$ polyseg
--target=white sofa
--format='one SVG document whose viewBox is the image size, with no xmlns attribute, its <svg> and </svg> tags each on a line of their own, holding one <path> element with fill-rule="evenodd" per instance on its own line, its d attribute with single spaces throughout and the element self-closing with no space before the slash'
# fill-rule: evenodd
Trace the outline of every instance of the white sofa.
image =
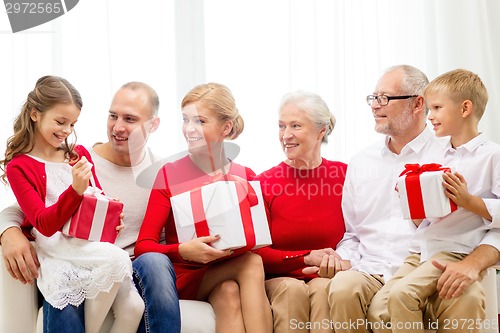
<svg viewBox="0 0 500 333">
<path fill-rule="evenodd" d="M 35 286 L 29 285 L 23 285 L 18 281 L 12 278 L 6 269 L 4 264 L 1 245 L 0 248 L 0 333 L 42 333 L 43 312 L 42 309 L 38 309 L 38 294 Z M 211 306 L 208 302 L 180 300 L 181 314 L 181 333 L 215 333 L 215 316 Z M 109 313 L 101 331 L 103 333 L 108 332 L 112 322 L 112 315 Z"/>
<path fill-rule="evenodd" d="M 37 291 L 35 286 L 27 285 L 23 285 L 18 281 L 13 279 L 6 270 L 3 260 L 2 250 L 0 245 L 0 333 L 42 333 L 42 311 L 38 308 Z M 207 302 L 180 300 L 181 314 L 181 333 L 215 333 L 215 316 L 210 305 Z M 497 317 L 498 311 L 496 270 L 490 267 L 482 282 L 486 290 L 486 323 L 489 327 L 483 329 L 482 333 L 499 333 Z M 112 322 L 112 316 L 109 314 L 101 331 L 103 333 L 107 333 Z M 434 331 L 428 330 L 425 332 L 432 332 Z"/>
</svg>

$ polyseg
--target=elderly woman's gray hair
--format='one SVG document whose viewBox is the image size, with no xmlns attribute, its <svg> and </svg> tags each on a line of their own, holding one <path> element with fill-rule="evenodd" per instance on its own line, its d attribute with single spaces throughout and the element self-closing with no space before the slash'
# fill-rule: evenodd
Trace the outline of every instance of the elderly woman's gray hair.
<svg viewBox="0 0 500 333">
<path fill-rule="evenodd" d="M 300 110 L 306 112 L 311 118 L 316 125 L 318 129 L 325 129 L 325 134 L 322 139 L 322 142 L 327 143 L 328 141 L 328 137 L 332 132 L 334 128 L 336 120 L 334 116 L 330 111 L 325 101 L 317 94 L 307 91 L 299 90 L 285 94 L 281 100 L 279 111 L 286 105 L 294 105 Z"/>
</svg>

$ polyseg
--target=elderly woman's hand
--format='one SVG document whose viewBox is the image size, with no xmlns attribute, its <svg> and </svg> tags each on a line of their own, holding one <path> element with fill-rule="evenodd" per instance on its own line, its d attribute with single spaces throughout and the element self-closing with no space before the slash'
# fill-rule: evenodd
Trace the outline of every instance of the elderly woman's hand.
<svg viewBox="0 0 500 333">
<path fill-rule="evenodd" d="M 213 236 L 199 237 L 194 239 L 188 242 L 179 244 L 179 254 L 181 258 L 187 261 L 192 261 L 204 264 L 223 257 L 231 255 L 234 252 L 231 250 L 218 250 L 207 244 L 213 242 L 214 242 L 221 237 L 217 235 Z"/>
<path fill-rule="evenodd" d="M 349 270 L 352 266 L 351 267 L 350 261 L 346 260 L 339 259 L 338 254 L 337 256 L 333 255 L 324 255 L 321 262 L 320 266 L 312 266 L 304 268 L 302 271 L 303 274 L 316 274 L 320 277 L 327 278 L 331 278 L 335 276 L 335 274 L 341 271 Z"/>
<path fill-rule="evenodd" d="M 304 263 L 308 266 L 315 266 L 319 267 L 320 266 L 325 255 L 332 255 L 337 258 L 340 259 L 342 258 L 331 248 L 323 248 L 325 249 L 312 250 L 309 254 L 304 256 Z"/>
</svg>

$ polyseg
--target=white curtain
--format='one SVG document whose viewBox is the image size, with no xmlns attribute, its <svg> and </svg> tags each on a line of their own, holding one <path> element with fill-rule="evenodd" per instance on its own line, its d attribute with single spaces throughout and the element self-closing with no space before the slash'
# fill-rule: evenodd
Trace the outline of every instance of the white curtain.
<svg viewBox="0 0 500 333">
<path fill-rule="evenodd" d="M 353 153 L 380 137 L 374 131 L 370 109 L 365 102 L 365 97 L 372 92 L 381 71 L 389 66 L 404 63 L 413 65 L 421 69 L 432 79 L 443 72 L 457 68 L 466 68 L 479 74 L 490 92 L 490 99 L 481 127 L 494 140 L 500 143 L 500 135 L 494 126 L 499 122 L 500 97 L 497 93 L 500 83 L 500 63 L 493 60 L 500 58 L 500 44 L 496 41 L 500 33 L 500 25 L 495 13 L 500 13 L 500 1 L 490 0 L 469 1 L 465 0 L 343 0 L 255 0 L 246 2 L 230 0 L 205 1 L 206 69 L 206 80 L 224 82 L 232 88 L 248 126 L 239 140 L 242 149 L 241 158 L 244 163 L 262 171 L 276 164 L 283 158 L 277 139 L 277 108 L 281 96 L 290 90 L 305 89 L 319 93 L 326 101 L 337 119 L 337 124 L 329 144 L 322 148 L 324 157 L 348 162 Z"/>
<path fill-rule="evenodd" d="M 11 34 L 6 13 L 0 14 L 0 155 L 3 155 L 6 140 L 12 133 L 12 122 L 28 92 L 32 89 L 37 78 L 48 73 L 65 77 L 78 88 L 84 98 L 84 109 L 76 126 L 79 142 L 87 145 L 106 140 L 106 117 L 112 94 L 123 83 L 134 80 L 146 81 L 157 90 L 160 96 L 161 129 L 150 137 L 153 149 L 162 156 L 169 156 L 186 149 L 180 131 L 181 123 L 179 101 L 189 88 L 199 83 L 213 81 L 225 84 L 233 91 L 246 124 L 245 130 L 236 143 L 242 148 L 237 160 L 259 172 L 278 164 L 283 158 L 277 136 L 277 108 L 281 96 L 290 90 L 305 89 L 319 93 L 326 101 L 337 118 L 337 124 L 329 144 L 322 148 L 324 157 L 348 162 L 353 153 L 380 137 L 374 130 L 370 109 L 365 102 L 365 96 L 371 93 L 382 70 L 391 65 L 406 63 L 420 68 L 432 79 L 443 72 L 457 68 L 466 68 L 479 74 L 489 91 L 490 99 L 480 127 L 493 140 L 500 143 L 500 135 L 494 125 L 499 123 L 500 96 L 496 93 L 500 86 L 500 50 L 500 44 L 495 42 L 500 34 L 500 23 L 496 16 L 500 11 L 500 0 L 259 0 L 246 1 L 240 0 L 81 0 L 73 10 L 53 21 L 27 31 Z M 0 209 L 14 200 L 7 189 L 0 185 Z"/>
</svg>

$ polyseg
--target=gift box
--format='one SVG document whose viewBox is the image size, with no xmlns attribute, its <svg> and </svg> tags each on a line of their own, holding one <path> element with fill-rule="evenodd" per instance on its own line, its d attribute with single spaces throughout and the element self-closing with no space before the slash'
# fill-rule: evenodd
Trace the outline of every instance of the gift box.
<svg viewBox="0 0 500 333">
<path fill-rule="evenodd" d="M 401 174 L 397 182 L 397 189 L 400 196 L 404 219 L 411 219 L 436 218 L 446 216 L 457 209 L 456 204 L 445 195 L 445 189 L 442 184 L 443 182 L 443 173 L 453 171 L 448 167 L 444 167 L 439 164 L 425 164 L 420 166 L 419 164 L 406 164 L 405 169 Z"/>
<path fill-rule="evenodd" d="M 62 233 L 74 237 L 88 240 L 114 243 L 118 234 L 116 228 L 120 223 L 120 215 L 123 210 L 123 203 L 117 201 L 104 195 L 97 187 L 90 186 L 85 192 L 79 208 L 66 224 L 62 227 Z"/>
<path fill-rule="evenodd" d="M 247 248 L 251 250 L 272 244 L 267 217 L 259 181 L 248 181 L 232 176 L 229 181 L 217 181 L 192 190 L 171 197 L 171 204 L 179 242 L 186 242 L 194 238 L 211 235 L 220 235 L 220 239 L 210 244 L 215 248 L 222 250 Z"/>
</svg>

